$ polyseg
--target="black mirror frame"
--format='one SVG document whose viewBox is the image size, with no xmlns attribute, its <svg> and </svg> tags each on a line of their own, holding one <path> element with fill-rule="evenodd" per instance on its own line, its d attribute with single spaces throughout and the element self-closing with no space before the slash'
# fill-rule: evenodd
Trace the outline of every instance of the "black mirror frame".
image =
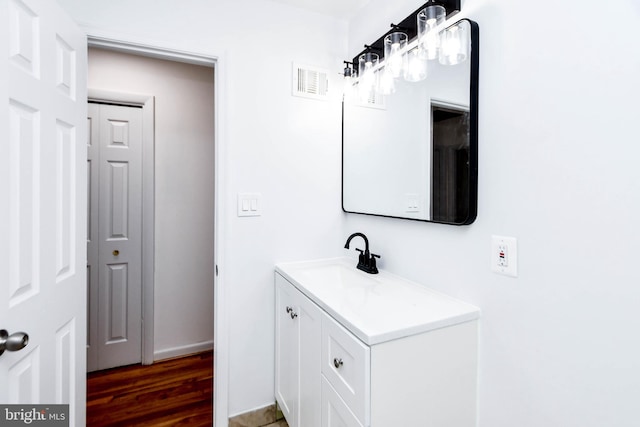
<svg viewBox="0 0 640 427">
<path fill-rule="evenodd" d="M 402 219 L 440 224 L 457 225 L 468 225 L 473 223 L 477 217 L 478 183 L 478 110 L 479 88 L 479 25 L 474 21 L 465 18 L 458 21 L 467 21 L 470 25 L 471 50 L 470 57 L 470 108 L 469 117 L 470 121 L 469 136 L 469 175 L 468 179 L 469 197 L 469 210 L 467 218 L 462 222 L 455 223 L 451 222 L 436 221 L 414 218 L 387 215 L 363 212 L 347 211 L 344 206 L 344 99 L 342 103 L 342 124 L 341 128 L 342 148 L 342 163 L 341 168 L 342 172 L 341 187 L 341 205 L 343 212 L 381 217 Z"/>
</svg>

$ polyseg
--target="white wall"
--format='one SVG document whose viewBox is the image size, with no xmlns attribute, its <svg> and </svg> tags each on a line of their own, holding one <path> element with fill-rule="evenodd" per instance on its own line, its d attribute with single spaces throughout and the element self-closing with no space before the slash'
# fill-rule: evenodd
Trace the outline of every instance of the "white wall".
<svg viewBox="0 0 640 427">
<path fill-rule="evenodd" d="M 291 97 L 291 62 L 295 61 L 336 70 L 331 75 L 331 87 L 339 87 L 339 71 L 346 54 L 346 23 L 265 0 L 236 1 L 232 0 L 142 0 L 136 1 L 60 0 L 61 5 L 92 34 L 220 57 L 226 80 L 222 84 L 225 92 L 220 111 L 226 131 L 220 143 L 224 145 L 226 190 L 222 201 L 228 223 L 222 225 L 225 238 L 223 243 L 224 263 L 220 267 L 224 280 L 229 332 L 228 355 L 230 366 L 229 415 L 273 403 L 274 359 L 273 335 L 274 317 L 273 265 L 280 261 L 320 257 L 339 254 L 343 245 L 342 216 L 340 209 L 340 104 L 337 97 L 328 102 Z M 262 192 L 263 216 L 255 218 L 237 218 L 236 213 L 237 192 Z"/>
<path fill-rule="evenodd" d="M 636 421 L 635 404 L 640 391 L 640 344 L 637 335 L 640 273 L 635 266 L 640 250 L 640 174 L 637 139 L 640 60 L 637 47 L 640 7 L 634 0 L 621 0 L 605 5 L 601 2 L 570 0 L 554 3 L 552 15 L 538 3 L 503 0 L 467 0 L 464 13 L 481 25 L 479 218 L 472 226 L 460 227 L 340 214 L 340 112 L 338 104 L 307 101 L 288 96 L 291 59 L 337 69 L 341 60 L 359 53 L 361 44 L 376 39 L 390 23 L 417 8 L 422 1 L 372 1 L 368 12 L 350 22 L 349 49 L 345 48 L 347 29 L 342 23 L 265 1 L 136 1 L 59 0 L 71 13 L 89 28 L 183 50 L 224 54 L 228 73 L 226 107 L 229 188 L 225 209 L 228 214 L 225 272 L 228 289 L 230 341 L 230 414 L 242 412 L 273 401 L 272 264 L 277 261 L 350 253 L 339 249 L 349 232 L 365 231 L 385 268 L 478 305 L 482 310 L 479 418 L 481 427 L 575 427 L 632 426 Z M 519 278 L 512 279 L 489 272 L 490 234 L 515 235 L 519 244 Z M 256 220 L 233 217 L 237 191 L 263 192 L 265 214 Z M 614 9 L 602 17 L 605 6 Z"/>
<path fill-rule="evenodd" d="M 636 43 L 640 36 L 640 4 L 634 0 L 607 2 L 608 11 L 603 18 L 602 2 L 570 0 L 553 3 L 548 9 L 533 1 L 467 0 L 463 15 L 477 21 L 480 27 L 479 182 L 479 218 L 470 226 L 461 227 L 347 215 L 343 234 L 361 230 L 369 236 L 372 250 L 382 255 L 381 266 L 472 303 L 482 308 L 480 362 L 479 427 L 592 427 L 637 425 L 637 398 L 640 394 L 640 351 L 638 303 L 640 299 L 640 271 L 637 267 L 640 251 L 640 176 L 637 122 L 640 115 L 640 51 Z M 349 52 L 357 53 L 364 42 L 376 39 L 388 26 L 419 7 L 423 1 L 372 1 L 365 12 L 350 22 Z M 519 277 L 514 279 L 491 273 L 489 265 L 490 241 L 492 233 L 518 237 Z"/>
<path fill-rule="evenodd" d="M 89 88 L 137 94 L 153 95 L 155 99 L 155 221 L 154 351 L 156 359 L 188 353 L 213 342 L 213 224 L 211 220 L 214 209 L 214 144 L 213 109 L 214 89 L 212 68 L 137 56 L 99 49 L 89 49 Z"/>
</svg>

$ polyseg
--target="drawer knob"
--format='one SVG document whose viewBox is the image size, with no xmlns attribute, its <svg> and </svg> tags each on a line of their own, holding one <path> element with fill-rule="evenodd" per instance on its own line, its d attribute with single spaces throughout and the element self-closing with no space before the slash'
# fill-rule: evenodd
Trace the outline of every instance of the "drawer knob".
<svg viewBox="0 0 640 427">
<path fill-rule="evenodd" d="M 334 366 L 337 370 L 338 369 L 343 365 L 343 360 L 338 358 L 334 358 L 333 361 Z"/>
</svg>

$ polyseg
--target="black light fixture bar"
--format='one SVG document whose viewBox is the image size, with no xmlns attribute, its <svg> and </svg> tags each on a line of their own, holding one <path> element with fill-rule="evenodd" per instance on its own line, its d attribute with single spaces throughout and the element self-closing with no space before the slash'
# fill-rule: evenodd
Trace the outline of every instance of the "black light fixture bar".
<svg viewBox="0 0 640 427">
<path fill-rule="evenodd" d="M 397 31 L 401 31 L 406 33 L 410 42 L 416 37 L 418 32 L 417 25 L 417 15 L 425 8 L 431 5 L 440 5 L 444 7 L 446 11 L 446 17 L 447 19 L 460 11 L 461 5 L 461 0 L 429 0 L 422 6 L 399 23 L 397 24 L 391 24 L 391 29 L 384 34 L 377 40 L 369 45 L 365 45 L 365 49 L 357 54 L 352 60 L 353 70 L 358 70 L 358 60 L 361 55 L 372 50 L 378 53 L 380 57 L 381 62 L 384 57 L 384 39 L 387 35 Z"/>
</svg>

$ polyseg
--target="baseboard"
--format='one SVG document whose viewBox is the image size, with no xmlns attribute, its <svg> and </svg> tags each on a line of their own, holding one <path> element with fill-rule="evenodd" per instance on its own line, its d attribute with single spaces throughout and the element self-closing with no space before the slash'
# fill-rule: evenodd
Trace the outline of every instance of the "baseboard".
<svg viewBox="0 0 640 427">
<path fill-rule="evenodd" d="M 213 350 L 213 341 L 208 341 L 204 342 L 201 342 L 162 350 L 154 352 L 154 361 L 156 361 L 183 356 L 195 353 Z"/>
</svg>

